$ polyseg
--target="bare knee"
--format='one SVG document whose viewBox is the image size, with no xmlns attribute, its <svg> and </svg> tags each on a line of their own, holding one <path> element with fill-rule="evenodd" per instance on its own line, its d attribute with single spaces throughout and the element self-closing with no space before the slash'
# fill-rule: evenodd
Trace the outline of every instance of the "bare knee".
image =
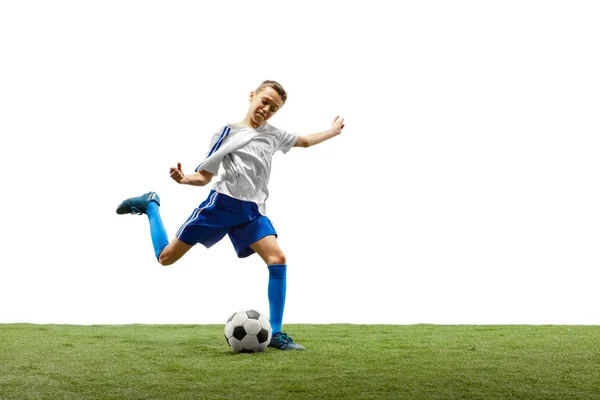
<svg viewBox="0 0 600 400">
<path fill-rule="evenodd" d="M 176 262 L 192 248 L 193 246 L 185 243 L 176 238 L 165 247 L 158 257 L 158 261 L 161 265 L 166 266 L 172 265 Z"/>
<path fill-rule="evenodd" d="M 282 264 L 286 264 L 286 257 L 285 255 L 279 246 L 274 235 L 269 235 L 259 240 L 251 245 L 250 248 L 260 255 L 260 256 L 267 265 Z"/>
<path fill-rule="evenodd" d="M 160 253 L 158 259 L 159 264 L 163 266 L 169 266 L 175 263 L 178 259 L 178 258 L 173 257 L 172 253 L 168 251 L 166 249 Z"/>
<path fill-rule="evenodd" d="M 266 258 L 265 262 L 269 265 L 280 264 L 286 264 L 287 262 L 285 254 L 281 251 L 279 251 L 272 254 L 269 254 Z"/>
</svg>

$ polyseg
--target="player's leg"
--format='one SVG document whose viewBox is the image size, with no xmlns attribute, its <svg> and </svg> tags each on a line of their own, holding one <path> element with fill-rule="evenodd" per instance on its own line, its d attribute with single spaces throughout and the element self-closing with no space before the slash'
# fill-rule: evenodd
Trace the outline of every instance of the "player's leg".
<svg viewBox="0 0 600 400">
<path fill-rule="evenodd" d="M 285 304 L 286 292 L 286 259 L 284 253 L 280 248 L 274 235 L 269 235 L 254 243 L 249 247 L 253 250 L 264 260 L 268 267 L 269 272 L 268 295 L 270 306 L 270 320 L 274 335 L 281 332 L 282 321 Z"/>
<path fill-rule="evenodd" d="M 275 235 L 271 234 L 266 236 L 251 244 L 250 248 L 259 255 L 268 266 L 273 265 L 285 265 L 287 260 L 285 255 L 278 243 Z"/>
<path fill-rule="evenodd" d="M 150 192 L 140 196 L 127 199 L 121 203 L 117 209 L 117 214 L 147 214 L 149 221 L 152 241 L 158 263 L 165 266 L 174 264 L 197 243 L 202 243 L 207 249 L 222 239 L 230 226 L 222 226 L 221 221 L 228 218 L 217 208 L 217 193 L 212 190 L 204 202 L 194 210 L 186 222 L 182 225 L 174 239 L 170 243 L 160 213 L 160 199 L 156 193 Z"/>
<path fill-rule="evenodd" d="M 269 271 L 268 296 L 270 307 L 270 320 L 273 331 L 273 336 L 269 347 L 274 347 L 283 350 L 304 350 L 304 347 L 295 343 L 287 334 L 282 332 L 282 324 L 286 295 L 286 268 L 287 270 L 286 258 L 278 243 L 275 235 L 267 235 L 249 246 L 255 252 L 264 260 L 268 267 Z"/>
<path fill-rule="evenodd" d="M 228 232 L 230 238 L 238 257 L 242 258 L 258 253 L 268 266 L 269 273 L 268 290 L 268 297 L 270 305 L 270 314 L 269 318 L 273 329 L 273 336 L 269 346 L 284 350 L 301 350 L 305 348 L 295 344 L 287 334 L 283 333 L 281 329 L 286 297 L 286 258 L 277 241 L 277 234 L 269 218 L 260 214 L 258 207 L 255 203 L 235 200 L 239 215 L 243 215 L 245 222 L 233 226 Z"/>
<path fill-rule="evenodd" d="M 173 264 L 186 254 L 193 246 L 186 243 L 182 241 L 178 238 L 174 238 L 159 254 L 157 257 L 159 263 L 164 266 L 168 266 Z"/>
<path fill-rule="evenodd" d="M 154 192 L 149 192 L 140 196 L 127 199 L 122 202 L 117 209 L 117 214 L 146 214 L 149 220 L 151 237 L 156 257 L 159 263 L 166 266 L 171 265 L 177 261 L 189 250 L 193 247 L 175 237 L 170 243 L 159 211 L 160 201 L 160 197 Z"/>
<path fill-rule="evenodd" d="M 286 295 L 286 258 L 277 241 L 275 235 L 268 235 L 254 243 L 249 247 L 262 258 L 267 265 L 269 271 L 268 292 L 268 296 L 270 307 L 270 320 L 274 335 L 282 331 L 282 324 Z"/>
<path fill-rule="evenodd" d="M 146 214 L 149 220 L 151 236 L 156 258 L 160 261 L 159 255 L 169 246 L 168 237 L 159 211 L 160 199 L 158 195 L 154 192 L 149 192 L 140 196 L 129 198 L 123 201 L 116 210 L 117 214 Z M 178 258 L 185 253 L 184 251 Z"/>
</svg>

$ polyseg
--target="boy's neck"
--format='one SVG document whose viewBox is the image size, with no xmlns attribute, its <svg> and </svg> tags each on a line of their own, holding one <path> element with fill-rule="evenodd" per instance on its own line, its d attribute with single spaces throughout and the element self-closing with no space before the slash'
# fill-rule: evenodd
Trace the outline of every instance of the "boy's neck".
<svg viewBox="0 0 600 400">
<path fill-rule="evenodd" d="M 253 120 L 249 117 L 246 117 L 245 119 L 235 124 L 236 126 L 245 127 L 249 128 L 256 129 L 263 125 L 266 121 L 262 124 L 260 125 L 256 125 Z"/>
<path fill-rule="evenodd" d="M 249 122 L 245 120 L 241 121 L 234 125 L 237 126 L 247 128 L 257 129 L 264 125 L 264 121 L 261 125 L 257 125 L 255 124 L 251 121 Z"/>
</svg>

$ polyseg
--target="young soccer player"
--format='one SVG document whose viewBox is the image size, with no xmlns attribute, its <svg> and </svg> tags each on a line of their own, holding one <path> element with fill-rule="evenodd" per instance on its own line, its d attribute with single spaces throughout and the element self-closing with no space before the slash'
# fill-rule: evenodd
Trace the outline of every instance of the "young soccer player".
<svg viewBox="0 0 600 400">
<path fill-rule="evenodd" d="M 170 242 L 159 211 L 160 199 L 154 191 L 124 200 L 115 211 L 119 214 L 147 214 L 149 221 L 152 241 L 158 263 L 165 266 L 174 264 L 196 244 L 200 243 L 209 248 L 228 235 L 239 258 L 244 258 L 256 253 L 264 260 L 269 269 L 268 296 L 273 334 L 269 347 L 282 350 L 304 350 L 303 346 L 295 343 L 287 334 L 282 332 L 282 324 L 286 295 L 286 274 L 287 260 L 276 239 L 277 233 L 266 214 L 266 203 L 269 193 L 267 188 L 271 169 L 272 157 L 277 150 L 286 153 L 293 147 L 309 147 L 323 142 L 340 134 L 344 126 L 344 118 L 335 117 L 329 130 L 307 135 L 300 135 L 279 129 L 266 122 L 280 110 L 287 100 L 287 93 L 277 81 L 265 80 L 249 96 L 250 103 L 245 119 L 235 124 L 227 124 L 212 136 L 206 158 L 191 174 L 184 174 L 180 163 L 170 169 L 170 176 L 176 183 L 198 186 L 206 186 L 223 166 L 223 171 L 212 187 L 208 196 L 191 214 Z"/>
</svg>

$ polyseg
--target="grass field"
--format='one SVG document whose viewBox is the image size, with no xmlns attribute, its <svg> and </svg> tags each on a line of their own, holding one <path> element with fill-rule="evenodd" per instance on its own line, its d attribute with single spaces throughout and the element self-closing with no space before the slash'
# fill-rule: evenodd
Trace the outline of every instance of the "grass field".
<svg viewBox="0 0 600 400">
<path fill-rule="evenodd" d="M 0 324 L 0 399 L 348 399 L 600 399 L 600 326 L 518 326 L 378 325 L 286 325 L 286 330 L 297 342 L 306 346 L 306 351 L 283 352 L 272 349 L 256 354 L 234 354 L 225 342 L 222 325 L 109 325 L 87 326 L 65 325 Z"/>
</svg>

